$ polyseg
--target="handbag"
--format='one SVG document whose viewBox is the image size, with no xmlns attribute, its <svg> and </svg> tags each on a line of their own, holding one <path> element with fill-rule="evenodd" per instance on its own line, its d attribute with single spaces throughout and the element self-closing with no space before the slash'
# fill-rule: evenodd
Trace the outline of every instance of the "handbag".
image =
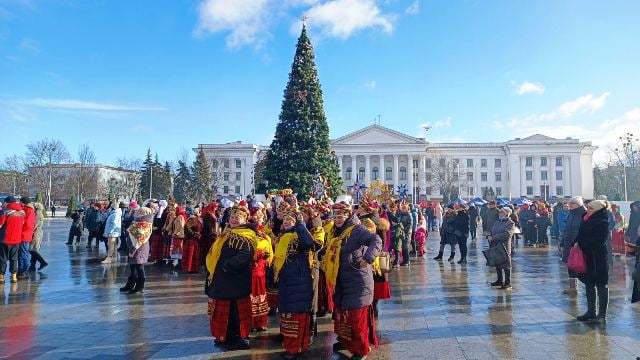
<svg viewBox="0 0 640 360">
<path fill-rule="evenodd" d="M 487 266 L 497 266 L 502 264 L 508 262 L 508 255 L 505 248 L 503 244 L 499 244 L 499 245 L 491 247 L 488 249 L 482 251 L 483 255 L 484 255 L 487 262 Z"/>
<path fill-rule="evenodd" d="M 567 268 L 570 270 L 575 272 L 579 274 L 583 274 L 587 272 L 587 268 L 585 255 L 579 247 L 571 247 L 568 258 L 567 263 Z"/>
<path fill-rule="evenodd" d="M 380 269 L 382 273 L 390 273 L 392 269 L 391 265 L 391 261 L 389 252 L 381 251 L 379 254 L 379 259 Z"/>
</svg>

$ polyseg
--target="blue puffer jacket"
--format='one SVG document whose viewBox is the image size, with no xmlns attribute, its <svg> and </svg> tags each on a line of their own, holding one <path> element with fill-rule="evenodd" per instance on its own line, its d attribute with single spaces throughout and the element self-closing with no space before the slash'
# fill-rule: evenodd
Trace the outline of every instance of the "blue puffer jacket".
<svg viewBox="0 0 640 360">
<path fill-rule="evenodd" d="M 282 268 L 279 273 L 278 284 L 278 309 L 280 313 L 303 312 L 310 312 L 312 303 L 313 291 L 311 273 L 309 262 L 308 251 L 313 245 L 313 239 L 303 222 L 294 227 L 284 231 L 284 233 L 291 232 L 295 232 L 298 238 L 296 248 L 296 252 L 288 255 Z"/>
<path fill-rule="evenodd" d="M 371 265 L 382 249 L 382 241 L 376 234 L 372 233 L 360 224 L 355 225 L 349 237 L 343 244 L 340 253 L 340 262 L 337 280 L 333 298 L 336 307 L 346 310 L 357 309 L 371 305 L 373 301 L 373 290 L 374 284 L 371 266 L 367 266 L 363 268 L 358 267 L 362 258 Z M 347 221 L 341 228 L 336 228 L 336 237 L 342 231 L 355 223 L 353 218 Z"/>
</svg>

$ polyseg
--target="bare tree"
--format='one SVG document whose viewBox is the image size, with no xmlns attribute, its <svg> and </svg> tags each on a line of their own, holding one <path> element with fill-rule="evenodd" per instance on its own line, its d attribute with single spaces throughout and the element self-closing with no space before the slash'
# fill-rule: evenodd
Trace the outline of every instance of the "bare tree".
<svg viewBox="0 0 640 360">
<path fill-rule="evenodd" d="M 129 171 L 122 180 L 124 188 L 123 192 L 126 197 L 131 200 L 136 199 L 139 194 L 139 187 L 142 174 L 141 170 L 143 166 L 143 160 L 136 158 L 118 158 L 116 161 L 117 167 L 124 169 Z"/>
<path fill-rule="evenodd" d="M 5 192 L 15 194 L 27 192 L 27 182 L 28 178 L 25 171 L 24 160 L 19 156 L 14 154 L 6 157 L 1 165 L 1 168 L 4 172 L 0 181 L 0 192 Z"/>
<path fill-rule="evenodd" d="M 443 154 L 436 154 L 432 167 L 432 179 L 431 183 L 437 188 L 442 196 L 444 201 L 447 202 L 460 196 L 460 189 L 464 186 L 468 186 L 468 182 L 466 178 L 466 172 L 460 167 L 459 160 L 451 158 Z"/>
<path fill-rule="evenodd" d="M 640 182 L 636 181 L 640 175 L 640 140 L 632 133 L 629 132 L 619 137 L 619 142 L 617 146 L 609 151 L 609 158 L 606 163 L 596 167 L 594 171 L 595 190 L 596 194 L 605 195 L 615 200 L 624 200 L 637 198 L 640 194 Z"/>
<path fill-rule="evenodd" d="M 96 166 L 96 158 L 95 154 L 89 146 L 88 144 L 83 144 L 79 146 L 78 155 L 78 160 L 79 166 L 75 168 L 74 175 L 69 180 L 74 182 L 76 188 L 77 198 L 79 202 L 84 201 L 85 197 L 91 194 L 96 194 L 97 192 L 98 170 Z"/>
<path fill-rule="evenodd" d="M 67 163 L 70 159 L 70 155 L 65 146 L 60 140 L 44 138 L 44 139 L 27 145 L 26 162 L 31 168 L 30 175 L 34 180 L 36 186 L 40 191 L 44 190 L 47 207 L 51 206 L 52 202 L 52 186 L 55 170 L 54 165 L 63 163 Z"/>
</svg>

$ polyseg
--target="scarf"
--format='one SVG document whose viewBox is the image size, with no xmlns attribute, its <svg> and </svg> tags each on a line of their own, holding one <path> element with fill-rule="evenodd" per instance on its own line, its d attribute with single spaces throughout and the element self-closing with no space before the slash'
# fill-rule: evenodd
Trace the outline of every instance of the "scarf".
<svg viewBox="0 0 640 360">
<path fill-rule="evenodd" d="M 276 282 L 279 277 L 279 273 L 286 261 L 288 254 L 296 251 L 298 244 L 298 237 L 296 231 L 286 231 L 280 238 L 276 246 L 274 260 L 273 258 L 274 272 L 274 278 Z"/>
<path fill-rule="evenodd" d="M 361 224 L 362 225 L 370 232 L 374 234 L 377 234 L 377 228 L 375 223 L 374 220 L 372 220 L 371 216 L 364 216 L 360 218 Z M 376 256 L 372 265 L 373 274 L 382 275 L 382 272 L 380 267 L 380 263 L 379 256 Z"/>
<path fill-rule="evenodd" d="M 253 249 L 257 249 L 257 237 L 254 230 L 245 226 L 233 228 L 227 227 L 221 236 L 215 241 L 206 257 L 206 266 L 209 273 L 208 280 L 209 284 L 213 279 L 217 264 L 220 258 L 223 246 L 228 243 L 229 248 L 239 249 L 246 244 Z"/>
<path fill-rule="evenodd" d="M 340 254 L 342 245 L 347 241 L 355 225 L 350 218 L 343 226 L 342 228 L 337 228 L 334 226 L 329 236 L 328 243 L 322 266 L 326 276 L 327 281 L 329 282 L 330 286 L 335 287 L 340 263 Z"/>
<path fill-rule="evenodd" d="M 265 253 L 269 253 L 269 258 L 265 260 L 267 266 L 269 266 L 273 260 L 274 257 L 272 249 L 271 240 L 267 234 L 262 231 L 258 231 L 257 236 L 257 242 L 255 255 L 254 260 L 256 261 L 260 260 L 257 257 Z"/>
<path fill-rule="evenodd" d="M 148 241 L 151 235 L 152 231 L 152 222 L 144 221 L 136 221 L 131 224 L 128 230 L 130 237 L 131 243 L 136 250 L 138 249 Z"/>
</svg>

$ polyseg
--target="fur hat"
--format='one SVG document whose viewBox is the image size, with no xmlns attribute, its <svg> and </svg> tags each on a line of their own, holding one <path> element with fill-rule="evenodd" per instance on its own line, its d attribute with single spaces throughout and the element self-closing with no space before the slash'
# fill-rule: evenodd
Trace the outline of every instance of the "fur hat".
<svg viewBox="0 0 640 360">
<path fill-rule="evenodd" d="M 513 213 L 512 212 L 511 208 L 505 206 L 505 207 L 500 208 L 499 211 L 499 212 L 503 212 L 508 216 L 509 216 Z"/>
<path fill-rule="evenodd" d="M 574 197 L 569 200 L 569 204 L 573 203 L 579 206 L 583 206 L 584 205 L 584 201 L 582 197 L 581 196 L 577 196 L 575 197 Z"/>
<path fill-rule="evenodd" d="M 603 200 L 592 200 L 594 201 L 590 201 L 587 205 L 588 208 L 593 210 L 596 211 L 603 209 L 603 208 L 608 209 L 609 207 L 609 205 L 607 201 Z"/>
</svg>

